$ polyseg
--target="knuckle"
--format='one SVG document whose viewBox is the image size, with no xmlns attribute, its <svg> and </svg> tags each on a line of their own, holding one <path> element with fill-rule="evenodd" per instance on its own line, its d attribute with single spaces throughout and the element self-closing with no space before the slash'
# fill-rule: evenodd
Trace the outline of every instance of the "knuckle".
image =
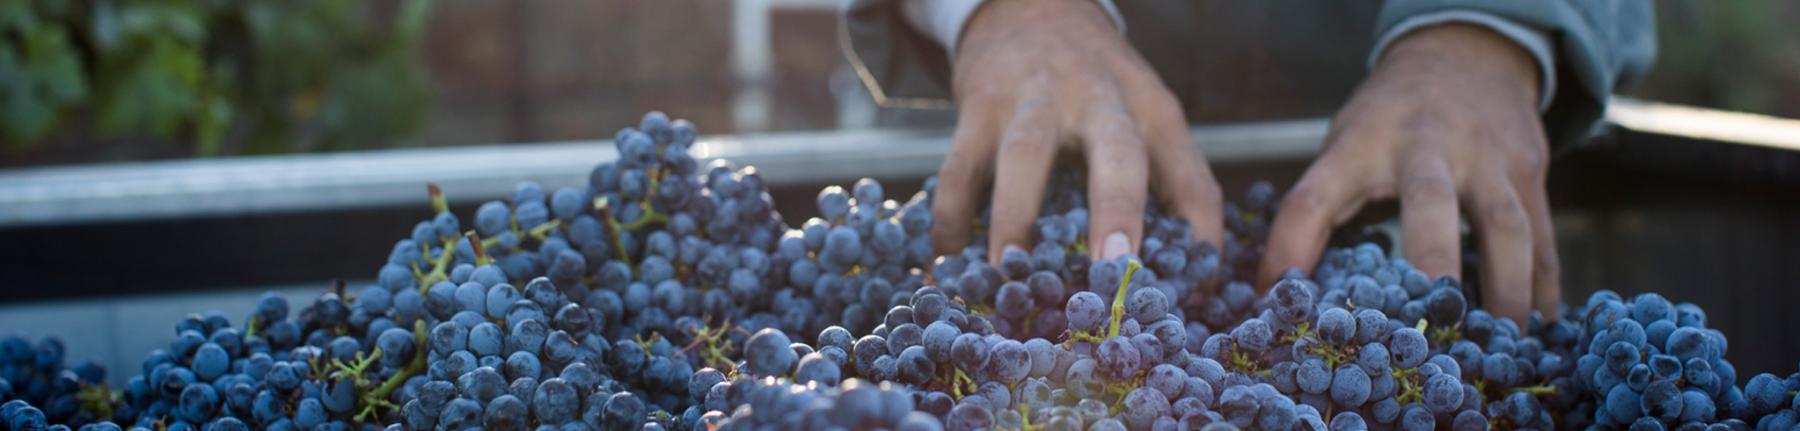
<svg viewBox="0 0 1800 431">
<path fill-rule="evenodd" d="M 1484 223 L 1489 225 L 1489 228 L 1510 233 L 1525 232 L 1529 230 L 1529 216 L 1517 200 L 1509 199 L 1487 199 L 1477 211 L 1481 212 Z"/>
<path fill-rule="evenodd" d="M 990 209 L 990 217 L 996 227 L 1023 222 L 1027 222 L 1035 218 L 1033 209 L 1037 206 L 1025 204 L 1016 197 L 1000 196 L 996 195 L 994 204 Z"/>
<path fill-rule="evenodd" d="M 1094 198 L 1090 202 L 1097 216 L 1109 216 L 1106 218 L 1116 218 L 1126 220 L 1136 220 L 1143 211 L 1144 199 L 1142 193 L 1110 192 Z"/>
<path fill-rule="evenodd" d="M 1435 173 L 1412 175 L 1407 177 L 1401 185 L 1401 193 L 1404 198 L 1447 198 L 1455 195 L 1455 183 L 1447 174 L 1440 172 Z"/>
<path fill-rule="evenodd" d="M 1138 144 L 1135 135 L 1131 133 L 1103 133 L 1096 135 L 1102 140 L 1101 145 L 1105 148 L 1089 156 L 1095 158 L 1099 168 L 1103 170 L 1124 170 L 1128 172 L 1142 172 L 1147 164 L 1147 158 Z M 1115 174 L 1126 172 L 1111 172 Z"/>
<path fill-rule="evenodd" d="M 1547 156 L 1540 151 L 1518 151 L 1511 161 L 1512 180 L 1519 184 L 1539 185 L 1547 178 L 1548 169 Z"/>
<path fill-rule="evenodd" d="M 1148 169 L 1146 159 L 1134 150 L 1125 148 L 1104 148 L 1099 151 L 1089 151 L 1087 165 L 1090 177 L 1099 176 L 1104 178 L 1096 178 L 1097 184 L 1106 184 L 1109 190 L 1127 187 L 1144 188 L 1148 186 Z"/>
<path fill-rule="evenodd" d="M 1454 123 L 1445 112 L 1433 109 L 1410 109 L 1401 120 L 1401 128 L 1414 133 L 1434 133 L 1445 130 L 1455 130 L 1450 128 Z"/>
<path fill-rule="evenodd" d="M 975 157 L 953 157 L 945 157 L 939 168 L 939 175 L 941 180 L 939 184 L 940 190 L 948 189 L 953 192 L 957 191 L 966 186 L 979 170 L 985 167 L 982 162 L 977 161 Z"/>
<path fill-rule="evenodd" d="M 1328 203 L 1331 197 L 1327 195 L 1327 192 L 1306 182 L 1304 182 L 1294 188 L 1282 201 L 1281 206 L 1282 212 L 1295 212 L 1303 214 L 1331 211 Z"/>
<path fill-rule="evenodd" d="M 960 74 L 953 78 L 954 96 L 962 115 L 975 115 L 990 111 L 999 105 L 998 101 L 1007 99 L 1012 89 L 1008 87 L 992 85 L 990 81 L 978 75 Z"/>
<path fill-rule="evenodd" d="M 1101 110 L 1091 120 L 1092 125 L 1089 129 L 1089 135 L 1094 139 L 1099 140 L 1098 144 L 1109 147 L 1140 147 L 1139 136 L 1127 113 L 1113 111 Z M 1115 150 L 1110 152 L 1120 152 Z"/>
<path fill-rule="evenodd" d="M 1533 263 L 1533 267 L 1553 280 L 1560 274 L 1560 262 L 1554 242 L 1539 242 L 1536 246 L 1538 251 L 1534 254 Z"/>
<path fill-rule="evenodd" d="M 1184 126 L 1182 106 L 1172 93 L 1165 91 L 1150 91 L 1149 94 L 1140 98 L 1139 107 L 1147 119 L 1153 119 L 1174 126 Z"/>
<path fill-rule="evenodd" d="M 1214 181 L 1204 179 L 1185 184 L 1181 184 L 1174 186 L 1181 192 L 1181 198 L 1189 207 L 1199 209 L 1220 207 L 1223 203 L 1223 194 L 1219 185 Z"/>
<path fill-rule="evenodd" d="M 1025 151 L 1034 152 L 1051 150 L 1054 145 L 1047 128 L 1027 123 L 1015 123 L 1002 134 L 1001 146 L 1009 152 L 1016 151 Z"/>
<path fill-rule="evenodd" d="M 959 220 L 965 217 L 967 207 L 961 202 L 956 202 L 952 199 L 934 199 L 931 210 L 933 214 L 934 219 L 941 220 Z M 933 232 L 941 232 L 950 229 L 949 223 L 934 224 Z"/>
</svg>

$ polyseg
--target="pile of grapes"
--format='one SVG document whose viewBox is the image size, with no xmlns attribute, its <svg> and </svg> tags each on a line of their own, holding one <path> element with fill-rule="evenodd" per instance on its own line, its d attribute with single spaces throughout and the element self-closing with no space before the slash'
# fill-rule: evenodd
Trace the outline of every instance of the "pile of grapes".
<svg viewBox="0 0 1800 431">
<path fill-rule="evenodd" d="M 353 289 L 338 285 L 293 309 L 285 298 L 268 294 L 240 321 L 214 311 L 177 321 L 169 348 L 151 351 L 123 388 L 106 387 L 105 370 L 90 363 L 66 368 L 60 342 L 6 338 L 0 350 L 0 430 L 109 430 L 530 430 L 893 429 L 897 430 L 1496 429 L 1794 430 L 1800 414 L 1800 375 L 1757 374 L 1740 387 L 1721 332 L 1708 328 L 1701 308 L 1648 293 L 1628 298 L 1604 290 L 1560 314 L 1516 323 L 1470 305 L 1457 279 L 1432 278 L 1371 244 L 1329 250 L 1310 276 L 1295 270 L 1261 292 L 1250 284 L 1277 200 L 1273 186 L 1259 184 L 1227 210 L 1230 234 L 1222 245 L 1192 241 L 1186 223 L 1151 206 L 1138 255 L 1095 261 L 1088 256 L 1086 201 L 1079 172 L 1054 176 L 1028 250 L 1008 250 L 994 263 L 981 245 L 936 257 L 928 240 L 932 184 L 902 203 L 888 198 L 880 183 L 867 179 L 818 193 L 818 216 L 790 228 L 755 169 L 714 161 L 704 166 L 687 152 L 697 133 L 691 124 L 653 112 L 615 137 L 620 158 L 594 168 L 586 186 L 547 191 L 533 183 L 520 184 L 511 200 L 482 203 L 467 226 L 435 187 L 429 188 L 434 214 L 396 242 L 374 285 Z"/>
</svg>

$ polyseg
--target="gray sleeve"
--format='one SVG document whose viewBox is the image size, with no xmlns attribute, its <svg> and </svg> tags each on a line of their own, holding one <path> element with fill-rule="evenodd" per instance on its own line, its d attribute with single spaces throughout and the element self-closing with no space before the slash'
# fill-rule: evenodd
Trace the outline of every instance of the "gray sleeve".
<svg viewBox="0 0 1800 431">
<path fill-rule="evenodd" d="M 949 90 L 951 74 L 948 54 L 938 42 L 909 23 L 903 8 L 903 0 L 854 0 L 844 5 L 840 39 L 846 56 L 862 81 L 878 104 L 885 107 L 928 108 L 948 108 L 952 106 Z"/>
<path fill-rule="evenodd" d="M 1556 51 L 1557 80 L 1560 86 L 1544 115 L 1546 130 L 1553 144 L 1578 141 L 1594 134 L 1611 94 L 1618 88 L 1639 78 L 1647 71 L 1655 56 L 1655 22 L 1651 4 L 1646 0 L 1519 0 L 1497 1 L 1453 0 L 1386 0 L 1378 17 L 1375 30 L 1377 35 L 1387 34 L 1394 27 L 1415 16 L 1453 10 L 1471 10 L 1493 15 L 1540 31 L 1547 35 Z"/>
</svg>

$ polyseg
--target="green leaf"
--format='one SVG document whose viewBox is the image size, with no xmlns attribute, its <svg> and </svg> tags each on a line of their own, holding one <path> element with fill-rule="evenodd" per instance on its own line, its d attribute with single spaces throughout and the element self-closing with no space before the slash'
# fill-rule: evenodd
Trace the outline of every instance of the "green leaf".
<svg viewBox="0 0 1800 431">
<path fill-rule="evenodd" d="M 103 132 L 110 134 L 121 134 L 136 130 L 147 130 L 166 138 L 174 138 L 182 125 L 199 113 L 200 104 L 198 91 L 202 62 L 198 50 L 170 37 L 152 37 L 145 40 L 146 50 L 142 56 L 129 63 L 121 65 L 118 75 L 106 77 L 111 84 L 98 107 L 97 122 Z"/>
<path fill-rule="evenodd" d="M 26 34 L 27 73 L 38 79 L 43 97 L 54 104 L 70 104 L 85 98 L 87 90 L 79 57 L 68 42 L 66 34 L 59 27 L 42 26 Z"/>
<path fill-rule="evenodd" d="M 41 136 L 47 132 L 52 122 L 54 109 L 37 98 L 33 89 L 35 82 L 27 73 L 14 52 L 10 50 L 0 50 L 0 134 L 4 134 L 5 140 L 12 143 L 28 142 Z"/>
<path fill-rule="evenodd" d="M 1 137 L 12 143 L 29 143 L 49 134 L 57 122 L 62 111 L 84 100 L 88 94 L 80 58 L 70 43 L 62 25 L 46 25 L 32 25 L 21 30 L 20 45 L 0 43 L 0 91 L 0 114 L 5 116 L 0 123 L 6 129 Z M 4 7 L 5 13 L 15 13 L 26 8 Z M 9 17 L 6 22 L 17 21 Z"/>
<path fill-rule="evenodd" d="M 38 20 L 37 16 L 30 2 L 21 0 L 0 0 L 0 31 L 26 30 L 34 27 Z"/>
<path fill-rule="evenodd" d="M 395 27 L 402 44 L 411 46 L 417 44 L 418 38 L 422 34 L 428 18 L 431 4 L 428 0 L 408 0 L 402 4 L 401 10 L 396 19 Z"/>
</svg>

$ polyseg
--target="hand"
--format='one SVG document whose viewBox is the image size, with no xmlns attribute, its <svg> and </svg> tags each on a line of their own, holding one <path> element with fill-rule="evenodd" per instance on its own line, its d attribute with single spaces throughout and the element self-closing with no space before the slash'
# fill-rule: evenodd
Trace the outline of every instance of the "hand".
<svg viewBox="0 0 1800 431">
<path fill-rule="evenodd" d="M 1482 298 L 1488 310 L 1524 326 L 1533 307 L 1553 320 L 1559 299 L 1558 265 L 1545 186 L 1548 159 L 1546 135 L 1537 113 L 1538 71 L 1534 58 L 1507 38 L 1483 28 L 1465 25 L 1444 25 L 1419 30 L 1395 42 L 1333 120 L 1323 152 L 1286 197 L 1274 223 L 1258 286 L 1270 286 L 1286 268 L 1313 269 L 1331 227 L 1349 219 L 1366 201 L 1400 198 L 1404 251 L 1414 266 L 1432 276 L 1460 276 L 1459 202 L 1481 239 Z"/>
<path fill-rule="evenodd" d="M 940 169 L 934 204 L 933 240 L 939 254 L 955 254 L 967 244 L 972 218 L 978 213 L 982 189 L 993 181 L 988 248 L 992 262 L 1008 247 L 1029 248 L 1045 185 L 1060 149 L 1083 150 L 1088 169 L 1090 255 L 1106 259 L 1134 252 L 1142 236 L 1146 194 L 1152 178 L 1169 208 L 1192 224 L 1196 238 L 1219 244 L 1222 230 L 1219 187 L 1195 149 L 1179 104 L 1145 61 L 1126 43 L 1102 9 L 1089 0 L 994 0 L 982 6 L 966 25 L 954 63 L 953 91 L 960 110 L 952 148 Z"/>
</svg>

